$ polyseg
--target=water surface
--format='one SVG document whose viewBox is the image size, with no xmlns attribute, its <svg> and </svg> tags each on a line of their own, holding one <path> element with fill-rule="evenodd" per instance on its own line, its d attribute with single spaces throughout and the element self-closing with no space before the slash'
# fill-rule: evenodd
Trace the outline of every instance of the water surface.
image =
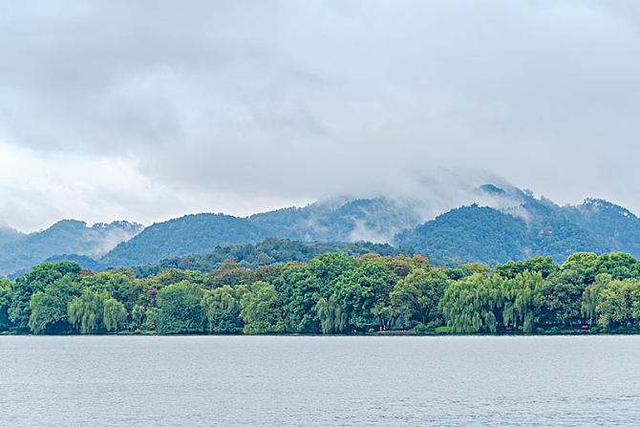
<svg viewBox="0 0 640 427">
<path fill-rule="evenodd" d="M 383 425 L 640 425 L 640 337 L 603 336 L 593 337 L 121 337 L 64 337 L 0 336 L 0 425 L 24 426 L 41 425 Z"/>
</svg>

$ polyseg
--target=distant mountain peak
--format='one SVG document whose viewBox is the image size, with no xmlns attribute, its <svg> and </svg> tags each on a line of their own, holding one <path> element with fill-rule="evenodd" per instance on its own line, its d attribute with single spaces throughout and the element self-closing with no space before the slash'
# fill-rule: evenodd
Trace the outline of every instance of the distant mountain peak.
<svg viewBox="0 0 640 427">
<path fill-rule="evenodd" d="M 120 243 L 129 239 L 141 231 L 141 225 L 124 221 L 115 221 L 111 223 L 99 223 L 89 227 L 86 222 L 73 219 L 63 219 L 44 230 L 27 234 L 18 234 L 10 238 L 3 236 L 0 240 L 0 276 L 29 268 L 49 258 L 64 254 L 71 254 L 94 257 L 103 255 Z"/>
<path fill-rule="evenodd" d="M 491 194 L 503 195 L 506 194 L 505 190 L 493 184 L 487 183 L 489 184 L 484 184 L 479 187 L 480 190 L 486 193 Z"/>
<path fill-rule="evenodd" d="M 588 198 L 583 201 L 583 203 L 577 207 L 579 208 L 586 209 L 593 211 L 607 211 L 616 213 L 623 216 L 627 218 L 637 219 L 637 216 L 627 209 L 621 206 L 600 198 Z"/>
<path fill-rule="evenodd" d="M 0 274 L 30 267 L 47 258 L 78 256 L 85 263 L 90 262 L 81 256 L 94 257 L 102 267 L 146 264 L 177 256 L 203 254 L 232 244 L 254 244 L 268 238 L 310 242 L 394 242 L 404 248 L 412 248 L 434 260 L 499 262 L 537 255 L 547 255 L 559 260 L 571 253 L 579 251 L 621 251 L 640 256 L 640 220 L 628 210 L 603 199 L 590 198 L 578 205 L 561 206 L 549 199 L 498 180 L 477 186 L 469 185 L 457 191 L 441 186 L 417 189 L 415 197 L 400 195 L 361 197 L 340 196 L 321 200 L 302 207 L 290 207 L 241 218 L 220 213 L 202 213 L 186 215 L 143 228 L 140 224 L 118 221 L 87 226 L 86 222 L 70 219 L 59 221 L 47 230 L 26 235 L 9 231 L 5 239 L 0 228 Z"/>
</svg>

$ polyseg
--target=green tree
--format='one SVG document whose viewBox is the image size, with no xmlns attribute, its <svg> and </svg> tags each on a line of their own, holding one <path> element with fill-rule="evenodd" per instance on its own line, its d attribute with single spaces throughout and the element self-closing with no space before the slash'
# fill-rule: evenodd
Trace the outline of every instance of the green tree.
<svg viewBox="0 0 640 427">
<path fill-rule="evenodd" d="M 558 267 L 555 263 L 552 257 L 537 256 L 524 261 L 510 261 L 504 264 L 498 265 L 496 268 L 496 272 L 502 276 L 509 279 L 515 279 L 520 274 L 527 272 L 538 272 L 544 279 L 557 271 Z"/>
<path fill-rule="evenodd" d="M 590 324 L 597 323 L 598 311 L 597 309 L 601 293 L 604 287 L 613 280 L 611 275 L 602 273 L 597 275 L 594 283 L 586 287 L 583 292 L 581 304 L 581 313 Z"/>
<path fill-rule="evenodd" d="M 585 288 L 589 284 L 593 283 L 598 272 L 599 264 L 599 258 L 597 254 L 589 252 L 579 252 L 572 255 L 561 265 L 560 270 L 565 273 L 569 270 L 577 279 L 573 282 L 584 284 Z"/>
<path fill-rule="evenodd" d="M 11 324 L 9 318 L 8 312 L 11 300 L 10 301 L 12 290 L 12 283 L 8 279 L 4 278 L 0 278 L 0 332 L 8 330 Z"/>
<path fill-rule="evenodd" d="M 44 263 L 35 267 L 29 272 L 15 281 L 11 293 L 11 301 L 8 308 L 8 313 L 9 319 L 19 330 L 24 331 L 28 330 L 29 326 L 29 320 L 31 312 L 30 305 L 31 296 L 36 293 L 42 291 L 47 286 L 67 275 L 77 279 L 81 269 L 79 265 L 74 262 L 66 262 Z"/>
<path fill-rule="evenodd" d="M 113 298 L 109 298 L 104 302 L 103 315 L 103 320 L 106 331 L 111 332 L 119 331 L 125 325 L 127 318 L 127 311 L 124 305 L 119 301 Z"/>
<path fill-rule="evenodd" d="M 593 302 L 589 301 L 589 307 L 595 303 L 595 318 L 598 325 L 606 330 L 610 330 L 618 328 L 627 328 L 631 327 L 637 329 L 640 318 L 640 280 L 634 279 L 628 279 L 624 280 L 610 280 L 606 281 L 602 280 L 591 286 L 585 292 L 593 295 Z M 590 313 L 593 318 L 594 313 Z M 604 275 L 610 277 L 610 275 Z"/>
<path fill-rule="evenodd" d="M 565 269 L 544 282 L 537 297 L 536 303 L 538 307 L 540 324 L 548 326 L 569 326 L 572 324 L 581 323 L 582 319 L 582 297 L 587 285 L 581 280 L 584 278 L 591 281 L 590 274 L 585 275 L 574 270 L 569 270 Z"/>
<path fill-rule="evenodd" d="M 301 333 L 319 333 L 319 322 L 315 308 L 322 291 L 322 282 L 307 265 L 300 266 L 296 264 L 284 270 L 275 280 L 275 286 L 283 300 L 283 304 L 286 332 Z"/>
<path fill-rule="evenodd" d="M 29 327 L 34 334 L 51 333 L 62 333 L 67 331 L 69 326 L 68 319 L 68 312 L 67 308 L 70 301 L 81 293 L 79 285 L 74 277 L 67 275 L 62 278 L 57 280 L 51 284 L 46 286 L 44 290 L 33 294 L 30 301 L 30 310 Z"/>
<path fill-rule="evenodd" d="M 202 301 L 208 322 L 210 332 L 217 334 L 231 334 L 236 333 L 242 330 L 242 321 L 240 318 L 240 296 L 238 290 L 228 285 L 225 285 L 205 293 Z"/>
<path fill-rule="evenodd" d="M 396 283 L 390 295 L 391 302 L 395 309 L 408 320 L 425 324 L 439 317 L 441 314 L 439 303 L 443 296 L 449 282 L 446 272 L 442 270 L 434 270 L 416 269 Z"/>
<path fill-rule="evenodd" d="M 637 265 L 638 267 L 638 262 L 634 257 L 628 254 L 616 252 L 617 253 L 610 253 L 600 256 L 597 262 L 596 269 L 597 273 L 605 273 L 611 275 L 614 279 L 621 280 L 635 278 L 640 278 L 635 276 L 638 274 Z"/>
<path fill-rule="evenodd" d="M 282 302 L 274 286 L 265 282 L 256 282 L 251 285 L 246 293 L 242 296 L 240 304 L 241 308 L 241 316 L 244 322 L 243 332 L 247 334 L 276 334 L 284 332 L 284 320 L 282 310 Z"/>
<path fill-rule="evenodd" d="M 199 333 L 204 331 L 205 321 L 205 316 L 204 309 L 201 303 L 203 292 L 202 288 L 187 282 L 180 282 L 164 287 L 159 291 L 157 301 L 158 312 L 155 320 L 158 333 L 163 334 L 180 334 Z"/>
<path fill-rule="evenodd" d="M 505 326 L 513 325 L 517 328 L 520 324 L 524 332 L 529 333 L 533 332 L 538 321 L 539 315 L 538 306 L 537 302 L 540 296 L 545 283 L 542 272 L 538 271 L 525 270 L 524 272 L 518 274 L 512 279 L 503 282 L 502 293 L 502 315 Z"/>
<path fill-rule="evenodd" d="M 145 321 L 146 315 L 146 308 L 142 305 L 135 305 L 131 311 L 131 317 L 132 327 L 135 331 L 141 329 Z"/>
<path fill-rule="evenodd" d="M 504 279 L 497 275 L 489 275 L 477 273 L 462 280 L 451 283 L 446 290 L 442 302 L 442 309 L 448 324 L 454 332 L 465 333 L 487 332 L 496 333 L 498 321 L 497 312 L 502 305 L 502 289 Z"/>
<path fill-rule="evenodd" d="M 70 323 L 74 326 L 79 329 L 80 333 L 85 334 L 98 333 L 105 330 L 103 318 L 105 302 L 111 298 L 106 291 L 96 291 L 89 288 L 85 288 L 79 297 L 74 298 L 68 305 L 68 318 Z"/>
<path fill-rule="evenodd" d="M 324 333 L 351 333 L 368 330 L 377 326 L 381 329 L 387 328 L 394 320 L 395 311 L 385 309 L 390 306 L 389 296 L 390 290 L 393 285 L 393 276 L 381 265 L 375 262 L 369 261 L 355 268 L 348 270 L 336 279 L 330 296 L 321 298 L 317 311 Z"/>
<path fill-rule="evenodd" d="M 144 297 L 143 292 L 143 287 L 141 283 L 130 275 L 123 271 L 106 271 L 88 275 L 82 278 L 82 286 L 88 288 L 98 291 L 105 291 L 118 301 L 122 303 L 127 311 L 132 310 L 134 305 L 139 304 Z"/>
</svg>

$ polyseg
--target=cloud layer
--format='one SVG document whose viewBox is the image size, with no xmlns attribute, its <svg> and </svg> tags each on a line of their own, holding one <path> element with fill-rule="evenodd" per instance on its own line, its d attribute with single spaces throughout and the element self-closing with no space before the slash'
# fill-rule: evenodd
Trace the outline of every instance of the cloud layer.
<svg viewBox="0 0 640 427">
<path fill-rule="evenodd" d="M 421 198 L 442 190 L 443 170 L 464 177 L 491 173 L 566 203 L 588 196 L 603 196 L 640 212 L 637 190 L 640 179 L 638 133 L 640 108 L 640 9 L 636 2 L 418 2 L 325 2 L 190 2 L 189 7 L 173 2 L 59 2 L 35 6 L 17 2 L 0 5 L 0 51 L 4 52 L 0 76 L 0 175 L 1 219 L 24 228 L 36 228 L 62 216 L 79 216 L 90 221 L 124 217 L 147 222 L 192 210 L 227 211 L 240 214 L 341 193 L 420 193 Z"/>
</svg>

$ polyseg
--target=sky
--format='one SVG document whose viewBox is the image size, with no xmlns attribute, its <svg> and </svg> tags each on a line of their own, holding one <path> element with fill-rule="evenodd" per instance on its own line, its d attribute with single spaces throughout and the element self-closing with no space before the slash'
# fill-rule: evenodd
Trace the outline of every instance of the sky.
<svg viewBox="0 0 640 427">
<path fill-rule="evenodd" d="M 339 195 L 408 195 L 420 198 L 444 197 L 459 184 L 500 178 L 561 203 L 576 203 L 587 197 L 603 197 L 640 213 L 640 3 L 633 1 L 285 1 L 51 1 L 45 2 L 1 2 L 0 11 L 0 223 L 28 231 L 39 230 L 64 217 L 94 222 L 127 219 L 147 224 L 183 214 L 207 211 L 243 215 Z"/>
</svg>

